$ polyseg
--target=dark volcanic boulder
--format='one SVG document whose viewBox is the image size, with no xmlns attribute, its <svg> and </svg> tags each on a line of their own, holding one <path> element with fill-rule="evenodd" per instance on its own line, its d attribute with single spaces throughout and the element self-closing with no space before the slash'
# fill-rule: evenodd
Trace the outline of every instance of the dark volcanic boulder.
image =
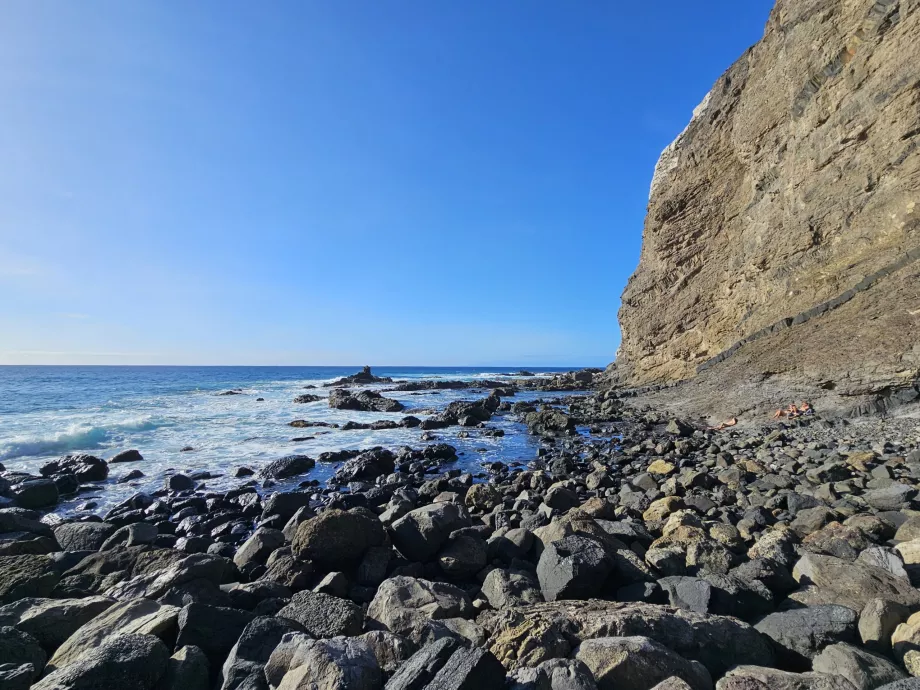
<svg viewBox="0 0 920 690">
<path fill-rule="evenodd" d="M 337 389 L 332 391 L 329 397 L 329 407 L 336 409 L 362 411 L 397 412 L 404 410 L 404 406 L 397 401 L 385 397 L 376 391 L 364 390 L 355 393 L 342 389 Z"/>
<path fill-rule="evenodd" d="M 220 690 L 253 690 L 257 688 L 264 688 L 264 667 L 272 653 L 286 633 L 301 631 L 300 626 L 284 618 L 270 617 L 257 617 L 246 625 L 237 642 L 233 647 L 222 667 L 223 683 Z"/>
<path fill-rule="evenodd" d="M 710 674 L 701 663 L 688 660 L 652 639 L 640 636 L 601 638 L 583 641 L 573 655 L 591 670 L 600 690 L 617 690 L 623 688 L 651 688 L 656 684 L 675 676 L 685 681 L 694 690 L 708 690 L 713 687 Z"/>
<path fill-rule="evenodd" d="M 434 503 L 411 511 L 393 523 L 391 529 L 393 544 L 407 558 L 414 561 L 426 561 L 432 558 L 446 542 L 450 535 L 454 530 L 469 526 L 470 520 L 463 507 L 450 503 Z"/>
<path fill-rule="evenodd" d="M 393 379 L 389 377 L 378 377 L 372 374 L 371 366 L 364 366 L 361 371 L 353 375 L 344 377 L 330 383 L 323 384 L 324 387 L 335 387 L 353 385 L 367 385 L 381 383 L 392 383 Z"/>
<path fill-rule="evenodd" d="M 404 576 L 397 576 L 384 581 L 378 589 L 368 609 L 367 616 L 380 624 L 393 633 L 410 637 L 422 630 L 429 621 L 472 616 L 474 611 L 471 600 L 464 590 L 451 585 Z"/>
<path fill-rule="evenodd" d="M 130 449 L 121 452 L 110 458 L 109 463 L 113 463 L 136 462 L 141 461 L 144 459 L 141 453 L 135 449 Z"/>
<path fill-rule="evenodd" d="M 770 614 L 754 626 L 757 630 L 771 639 L 778 650 L 778 657 L 786 668 L 797 671 L 808 670 L 811 666 L 810 660 L 814 658 L 820 650 L 828 645 L 841 642 L 858 642 L 857 612 L 843 606 L 825 605 L 804 608 Z"/>
<path fill-rule="evenodd" d="M 222 663 L 239 638 L 243 630 L 256 617 L 253 613 L 236 609 L 193 603 L 183 608 L 178 617 L 179 631 L 175 646 L 193 645 L 201 649 L 214 665 Z"/>
<path fill-rule="evenodd" d="M 544 549 L 537 566 L 537 574 L 544 598 L 548 601 L 554 601 L 562 599 L 588 599 L 598 594 L 612 571 L 614 566 L 614 561 L 602 544 L 593 539 L 577 535 L 573 535 L 548 544 Z"/>
<path fill-rule="evenodd" d="M 99 549 L 105 541 L 116 529 L 115 525 L 105 522 L 76 522 L 62 524 L 54 528 L 54 536 L 64 551 L 94 551 Z"/>
<path fill-rule="evenodd" d="M 303 394 L 294 398 L 293 402 L 299 404 L 304 404 L 318 401 L 322 399 L 322 397 L 318 395 L 310 394 Z"/>
<path fill-rule="evenodd" d="M 74 474 L 79 482 L 96 482 L 103 481 L 107 478 L 109 470 L 106 462 L 100 458 L 87 454 L 66 455 L 65 457 L 42 466 L 40 471 L 43 477 L 51 477 L 62 474 Z"/>
<path fill-rule="evenodd" d="M 567 414 L 559 410 L 549 408 L 529 413 L 525 416 L 524 421 L 531 433 L 543 436 L 576 435 L 575 421 Z"/>
<path fill-rule="evenodd" d="M 336 472 L 335 476 L 338 481 L 345 483 L 353 481 L 371 481 L 380 476 L 391 474 L 395 467 L 395 458 L 391 451 L 381 448 L 374 448 L 346 461 Z"/>
<path fill-rule="evenodd" d="M 114 601 L 105 597 L 93 596 L 80 599 L 60 599 L 24 598 L 0 607 L 0 626 L 13 626 L 34 637 L 45 650 L 50 652 L 55 650 L 80 627 L 113 605 Z"/>
<path fill-rule="evenodd" d="M 292 544 L 293 554 L 298 558 L 310 561 L 329 569 L 343 568 L 358 563 L 368 549 L 382 545 L 385 539 L 384 529 L 380 521 L 362 514 L 336 510 L 326 510 L 321 514 L 298 525 Z"/>
<path fill-rule="evenodd" d="M 60 493 L 55 481 L 51 479 L 36 479 L 26 480 L 12 486 L 10 491 L 14 500 L 19 507 L 30 509 L 37 509 L 46 508 L 54 505 L 58 502 Z"/>
<path fill-rule="evenodd" d="M 294 621 L 314 638 L 329 638 L 339 636 L 347 636 L 351 637 L 361 634 L 364 624 L 364 613 L 360 607 L 348 600 L 326 594 L 309 591 L 303 591 L 294 595 L 289 603 L 278 612 L 277 616 Z"/>
<path fill-rule="evenodd" d="M 0 604 L 7 604 L 26 597 L 48 597 L 61 577 L 55 569 L 52 559 L 44 555 L 0 556 Z"/>
<path fill-rule="evenodd" d="M 0 626 L 0 667 L 6 664 L 17 666 L 24 664 L 30 664 L 34 670 L 34 677 L 38 677 L 44 667 L 47 660 L 46 653 L 34 637 L 11 626 Z M 1 682 L 0 687 L 4 687 Z"/>
<path fill-rule="evenodd" d="M 104 688 L 131 688 L 139 690 L 151 690 L 165 673 L 170 655 L 165 645 L 156 636 L 139 634 L 126 634 L 111 638 L 68 665 L 55 671 L 33 686 L 32 690 L 68 690 Z"/>
<path fill-rule="evenodd" d="M 305 455 L 293 455 L 284 457 L 272 462 L 261 470 L 259 474 L 262 478 L 281 479 L 297 476 L 304 474 L 310 471 L 315 465 L 315 460 Z"/>
</svg>

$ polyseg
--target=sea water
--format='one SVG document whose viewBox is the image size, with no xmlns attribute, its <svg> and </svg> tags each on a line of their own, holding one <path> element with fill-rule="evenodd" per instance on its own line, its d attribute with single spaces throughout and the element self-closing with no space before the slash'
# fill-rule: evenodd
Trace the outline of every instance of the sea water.
<svg viewBox="0 0 920 690">
<path fill-rule="evenodd" d="M 212 473 L 205 487 L 218 491 L 240 486 L 244 480 L 233 478 L 233 471 L 242 465 L 256 470 L 285 455 L 304 454 L 314 457 L 325 451 L 383 446 L 394 450 L 402 446 L 423 447 L 420 429 L 342 431 L 337 429 L 290 427 L 294 419 L 339 423 L 399 419 L 411 413 L 423 419 L 452 401 L 482 397 L 488 390 L 455 390 L 385 393 L 405 405 L 405 411 L 393 414 L 334 410 L 324 400 L 303 404 L 293 403 L 294 397 L 306 393 L 328 395 L 322 384 L 355 373 L 361 367 L 250 367 L 0 366 L 0 462 L 7 470 L 37 473 L 44 463 L 70 453 L 90 453 L 107 460 L 117 452 L 133 448 L 141 451 L 144 461 L 111 465 L 109 479 L 97 489 L 62 501 L 56 512 L 67 513 L 86 501 L 96 501 L 99 514 L 134 493 L 161 488 L 169 471 Z M 492 462 L 532 461 L 539 445 L 516 419 L 500 414 L 488 426 L 505 431 L 505 437 L 485 437 L 472 430 L 469 438 L 459 438 L 460 426 L 435 431 L 436 440 L 456 446 L 460 460 L 455 466 L 476 474 L 484 465 Z M 373 374 L 401 381 L 424 379 L 511 380 L 517 368 L 378 367 Z M 319 463 L 311 473 L 278 484 L 283 488 L 293 488 L 304 479 L 328 480 L 337 466 Z M 145 477 L 119 485 L 118 479 L 132 470 L 141 470 Z M 510 401 L 526 401 L 547 395 L 521 391 Z M 530 368 L 535 374 L 549 374 L 567 369 Z M 239 388 L 240 395 L 218 395 Z M 379 391 L 389 385 L 372 386 Z"/>
</svg>

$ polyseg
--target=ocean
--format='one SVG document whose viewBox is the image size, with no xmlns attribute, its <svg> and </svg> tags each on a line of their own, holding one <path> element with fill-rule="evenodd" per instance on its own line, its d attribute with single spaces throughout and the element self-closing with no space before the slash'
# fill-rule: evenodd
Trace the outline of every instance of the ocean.
<svg viewBox="0 0 920 690">
<path fill-rule="evenodd" d="M 411 413 L 424 419 L 422 410 L 437 411 L 453 400 L 481 398 L 488 391 L 466 390 L 386 393 L 406 406 L 406 411 L 393 414 L 330 410 L 325 399 L 303 405 L 292 402 L 297 395 L 310 392 L 325 395 L 322 384 L 357 372 L 361 367 L 177 367 L 155 366 L 0 366 L 0 463 L 8 470 L 37 473 L 44 463 L 69 453 L 87 452 L 107 460 L 116 453 L 133 447 L 143 454 L 143 462 L 112 464 L 104 488 L 61 501 L 55 512 L 66 514 L 85 501 L 96 501 L 99 515 L 134 493 L 162 488 L 167 471 L 207 471 L 214 476 L 204 484 L 217 492 L 243 484 L 231 474 L 240 465 L 256 470 L 276 459 L 293 454 L 316 456 L 325 451 L 382 446 L 393 449 L 405 445 L 423 447 L 420 429 L 346 431 L 321 428 L 293 428 L 288 424 L 295 419 L 341 423 L 348 421 L 398 420 Z M 458 438 L 459 426 L 436 431 L 437 441 L 456 446 L 460 460 L 455 466 L 474 473 L 482 471 L 481 463 L 534 459 L 539 443 L 525 432 L 523 425 L 503 415 L 495 417 L 488 426 L 505 430 L 505 436 Z M 520 368 L 416 367 L 378 367 L 373 374 L 401 380 L 426 379 L 510 379 Z M 288 481 L 289 489 L 306 479 L 328 480 L 336 466 L 319 463 L 311 473 Z M 132 470 L 140 470 L 146 476 L 120 485 L 117 480 Z M 530 400 L 548 395 L 521 391 L 512 400 Z M 527 368 L 537 374 L 551 374 L 568 368 Z M 238 395 L 218 395 L 233 388 L 243 391 Z"/>
</svg>

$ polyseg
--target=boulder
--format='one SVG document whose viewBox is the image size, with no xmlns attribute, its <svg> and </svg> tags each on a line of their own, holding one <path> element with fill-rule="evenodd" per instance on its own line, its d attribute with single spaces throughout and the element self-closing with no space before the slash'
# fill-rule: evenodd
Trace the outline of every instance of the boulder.
<svg viewBox="0 0 920 690">
<path fill-rule="evenodd" d="M 68 551 L 94 551 L 99 549 L 105 541 L 117 529 L 115 525 L 105 522 L 73 522 L 62 524 L 54 528 L 54 535 L 63 550 Z"/>
<path fill-rule="evenodd" d="M 404 664 L 417 650 L 417 645 L 408 639 L 387 631 L 375 630 L 362 634 L 359 638 L 368 644 L 377 660 L 379 667 L 384 674 L 392 674 Z"/>
<path fill-rule="evenodd" d="M 199 648 L 192 646 L 184 646 L 175 652 L 169 659 L 166 671 L 156 690 L 210 690 L 210 671 L 209 662 L 204 653 Z M 262 684 L 256 684 L 253 688 L 264 688 Z M 264 679 L 260 682 L 264 683 Z"/>
<path fill-rule="evenodd" d="M 107 463 L 100 458 L 87 454 L 74 454 L 65 456 L 42 467 L 40 471 L 43 476 L 48 477 L 64 474 L 73 474 L 79 483 L 100 482 L 105 481 L 108 476 L 109 470 Z"/>
<path fill-rule="evenodd" d="M 170 639 L 175 633 L 179 611 L 176 607 L 163 605 L 149 600 L 140 599 L 132 601 L 116 603 L 81 626 L 61 644 L 47 664 L 49 670 L 61 669 L 72 664 L 93 650 L 103 646 L 116 637 L 128 635 L 154 636 L 164 639 Z"/>
<path fill-rule="evenodd" d="M 309 591 L 304 591 L 295 594 L 289 603 L 278 612 L 278 616 L 294 621 L 313 637 L 320 638 L 328 638 L 340 636 L 356 636 L 362 633 L 364 625 L 364 612 L 360 607 L 348 600 L 326 594 Z"/>
<path fill-rule="evenodd" d="M 846 643 L 836 643 L 828 646 L 813 659 L 812 670 L 816 672 L 842 676 L 851 682 L 857 690 L 874 690 L 879 686 L 909 677 L 904 671 L 884 657 Z"/>
<path fill-rule="evenodd" d="M 379 521 L 362 514 L 337 510 L 327 510 L 319 515 L 300 524 L 297 528 L 292 544 L 293 553 L 297 558 L 306 560 L 328 569 L 344 569 L 357 563 L 370 548 L 380 546 L 385 542 L 385 530 Z"/>
<path fill-rule="evenodd" d="M 60 578 L 51 558 L 45 555 L 19 555 L 15 556 L 0 556 L 0 604 L 10 603 L 26 597 L 47 597 L 52 591 Z"/>
<path fill-rule="evenodd" d="M 119 463 L 144 461 L 144 459 L 141 453 L 135 449 L 131 449 L 122 451 L 111 457 L 108 462 L 110 463 Z"/>
<path fill-rule="evenodd" d="M 222 667 L 222 677 L 221 690 L 248 690 L 264 687 L 264 668 L 272 653 L 286 633 L 301 632 L 300 626 L 284 618 L 270 617 L 256 617 L 248 623 L 231 649 Z"/>
<path fill-rule="evenodd" d="M 427 687 L 454 652 L 460 648 L 462 643 L 453 638 L 442 638 L 426 645 L 416 652 L 402 665 L 398 669 L 386 684 L 386 690 L 420 690 Z"/>
<path fill-rule="evenodd" d="M 452 503 L 434 503 L 411 511 L 394 522 L 391 527 L 391 533 L 394 546 L 409 560 L 426 561 L 432 558 L 441 548 L 454 530 L 469 526 L 470 520 L 463 507 Z"/>
<path fill-rule="evenodd" d="M 47 657 L 46 653 L 36 639 L 30 635 L 16 628 L 9 626 L 0 626 L 0 668 L 7 664 L 17 667 L 26 664 L 31 666 L 33 670 L 33 680 L 39 676 L 46 663 Z"/>
<path fill-rule="evenodd" d="M 858 628 L 861 640 L 866 647 L 880 653 L 887 654 L 891 652 L 891 638 L 898 626 L 907 620 L 910 615 L 910 609 L 906 606 L 882 599 L 873 599 L 868 602 L 860 613 Z"/>
<path fill-rule="evenodd" d="M 590 670 L 580 661 L 572 659 L 553 659 L 533 667 L 520 669 L 508 675 L 507 684 L 508 690 L 597 690 L 597 685 Z M 692 690 L 689 685 L 684 684 L 684 688 L 674 688 L 671 690 Z"/>
<path fill-rule="evenodd" d="M 355 393 L 342 389 L 336 389 L 331 392 L 329 398 L 329 407 L 336 409 L 360 411 L 397 412 L 404 410 L 404 406 L 397 401 L 385 397 L 376 391 L 364 390 Z"/>
<path fill-rule="evenodd" d="M 428 685 L 425 690 L 503 690 L 505 683 L 505 670 L 496 658 L 488 651 L 478 647 L 469 647 L 461 646 L 453 652 Z"/>
<path fill-rule="evenodd" d="M 314 640 L 301 633 L 288 633 L 272 653 L 265 667 L 265 676 L 271 686 L 283 690 L 293 690 L 315 688 L 319 690 L 380 690 L 382 683 L 381 673 L 371 647 L 361 638 L 338 637 L 324 640 Z"/>
<path fill-rule="evenodd" d="M 11 665 L 11 664 L 0 666 L 0 686 L 5 690 L 29 690 L 36 672 L 33 666 L 27 663 L 16 666 Z"/>
<path fill-rule="evenodd" d="M 650 638 L 641 636 L 609 637 L 587 640 L 581 643 L 574 653 L 574 658 L 584 663 L 592 673 L 600 690 L 623 690 L 648 688 L 673 676 L 677 676 L 688 683 L 693 690 L 712 690 L 712 680 L 706 668 L 698 662 L 690 661 Z"/>
<path fill-rule="evenodd" d="M 848 680 L 841 676 L 810 672 L 800 674 L 769 668 L 754 666 L 739 666 L 729 671 L 716 685 L 716 690 L 855 690 L 854 686 Z"/>
<path fill-rule="evenodd" d="M 176 641 L 177 648 L 188 645 L 198 647 L 207 656 L 212 665 L 220 666 L 238 640 L 245 627 L 255 618 L 254 613 L 231 608 L 213 606 L 197 603 L 192 603 L 182 608 L 178 616 L 178 635 Z"/>
<path fill-rule="evenodd" d="M 836 604 L 860 611 L 868 601 L 879 598 L 909 606 L 920 606 L 920 592 L 904 580 L 893 575 L 884 569 L 833 557 L 806 553 L 796 564 L 791 574 L 802 585 L 811 586 L 809 603 Z"/>
<path fill-rule="evenodd" d="M 221 584 L 234 574 L 235 568 L 232 561 L 215 555 L 200 553 L 196 553 L 185 556 L 173 550 L 167 550 L 166 562 L 153 564 L 155 566 L 138 574 L 139 568 L 134 567 L 135 577 L 119 583 L 106 590 L 104 595 L 120 600 L 130 600 L 140 598 L 156 599 L 165 596 L 169 591 L 196 580 L 206 580 L 215 585 Z"/>
<path fill-rule="evenodd" d="M 170 654 L 163 642 L 155 636 L 140 634 L 121 634 L 106 640 L 66 666 L 61 667 L 32 686 L 32 690 L 90 690 L 94 688 L 130 688 L 138 690 L 152 690 L 166 672 Z"/>
<path fill-rule="evenodd" d="M 554 601 L 562 599 L 587 599 L 599 593 L 603 587 L 614 566 L 613 559 L 601 543 L 591 538 L 574 535 L 551 543 L 545 547 L 537 566 L 537 575 L 544 598 L 548 601 Z"/>
<path fill-rule="evenodd" d="M 433 582 L 406 576 L 397 576 L 384 581 L 378 589 L 367 611 L 367 616 L 392 632 L 413 639 L 429 620 L 437 620 L 456 617 L 468 618 L 472 616 L 474 611 L 470 598 L 462 589 L 443 583 Z"/>
<path fill-rule="evenodd" d="M 112 606 L 116 602 L 104 597 L 93 596 L 80 599 L 57 599 L 25 598 L 0 607 L 0 626 L 14 626 L 34 637 L 47 652 L 52 653 L 62 644 L 79 628 Z"/>
<path fill-rule="evenodd" d="M 272 462 L 260 470 L 259 476 L 268 479 L 283 479 L 298 476 L 306 473 L 315 467 L 315 460 L 305 455 L 291 455 L 279 459 Z"/>
<path fill-rule="evenodd" d="M 27 509 L 39 509 L 46 508 L 56 505 L 59 499 L 59 490 L 54 480 L 50 479 L 30 479 L 11 486 L 10 492 L 17 506 Z"/>
<path fill-rule="evenodd" d="M 437 562 L 445 574 L 452 578 L 465 578 L 473 576 L 485 567 L 487 562 L 487 548 L 485 542 L 477 535 L 465 534 L 451 537 L 447 543 L 438 553 Z"/>
<path fill-rule="evenodd" d="M 493 608 L 497 609 L 538 603 L 544 601 L 538 579 L 530 572 L 526 570 L 506 570 L 497 568 L 490 571 L 484 580 L 481 589 L 483 594 Z"/>
<path fill-rule="evenodd" d="M 238 567 L 242 568 L 251 563 L 264 563 L 270 554 L 285 543 L 285 535 L 279 530 L 260 526 L 236 551 L 233 560 Z"/>
<path fill-rule="evenodd" d="M 777 648 L 779 661 L 789 670 L 805 670 L 811 667 L 811 660 L 827 645 L 842 642 L 852 643 L 857 641 L 857 613 L 847 607 L 836 605 L 822 605 L 774 613 L 765 617 L 754 626 L 757 630 L 771 639 Z"/>
</svg>

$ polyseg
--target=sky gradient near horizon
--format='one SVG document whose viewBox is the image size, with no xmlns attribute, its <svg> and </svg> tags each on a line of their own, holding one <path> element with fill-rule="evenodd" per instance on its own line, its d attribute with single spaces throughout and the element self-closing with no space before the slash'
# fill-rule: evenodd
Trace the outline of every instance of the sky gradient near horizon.
<svg viewBox="0 0 920 690">
<path fill-rule="evenodd" d="M 716 78 L 761 35 L 772 3 L 767 0 L 662 1 L 657 3 L 385 0 L 172 3 L 147 0 L 7 0 L 0 37 L 0 364 L 323 364 L 601 366 L 612 360 L 620 339 L 616 319 L 621 290 L 637 264 L 649 184 L 658 154 L 682 129 Z"/>
</svg>

